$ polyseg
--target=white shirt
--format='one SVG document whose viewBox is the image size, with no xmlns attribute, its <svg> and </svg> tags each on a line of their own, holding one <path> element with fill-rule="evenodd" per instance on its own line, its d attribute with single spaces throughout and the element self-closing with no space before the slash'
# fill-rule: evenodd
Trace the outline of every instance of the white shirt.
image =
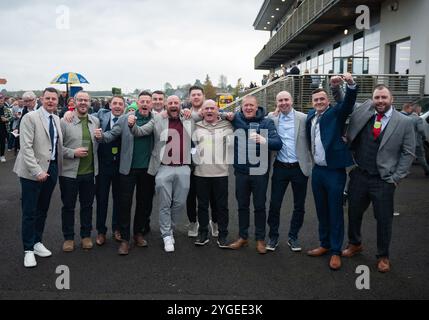
<svg viewBox="0 0 429 320">
<path fill-rule="evenodd" d="M 117 118 L 119 120 L 120 117 L 118 117 L 114 115 L 112 114 L 114 113 L 111 113 L 110 124 L 110 128 L 112 129 L 117 122 L 116 123 L 112 120 L 115 118 Z"/>
<path fill-rule="evenodd" d="M 57 147 L 58 134 L 57 130 L 53 116 L 53 114 L 48 113 L 44 107 L 42 107 L 42 112 L 45 119 L 45 123 L 47 124 L 48 131 L 49 130 L 50 124 L 50 116 L 52 116 L 52 119 L 54 131 L 54 141 L 53 145 L 54 147 L 52 151 L 51 149 L 51 160 L 55 160 L 55 156 Z"/>
<path fill-rule="evenodd" d="M 381 120 L 382 126 L 382 132 L 384 131 L 388 124 L 392 116 L 393 112 L 393 106 L 391 106 L 390 110 L 386 112 Z M 378 113 L 379 112 L 375 112 L 376 116 Z"/>
<path fill-rule="evenodd" d="M 319 166 L 327 166 L 326 157 L 326 153 L 321 140 L 320 124 L 320 120 L 317 124 L 318 117 L 322 117 L 323 115 L 329 108 L 319 115 L 316 112 L 316 114 L 312 120 L 312 130 L 315 130 L 315 134 L 314 137 L 315 141 L 312 141 L 312 146 L 313 146 L 312 150 L 315 163 Z"/>
</svg>

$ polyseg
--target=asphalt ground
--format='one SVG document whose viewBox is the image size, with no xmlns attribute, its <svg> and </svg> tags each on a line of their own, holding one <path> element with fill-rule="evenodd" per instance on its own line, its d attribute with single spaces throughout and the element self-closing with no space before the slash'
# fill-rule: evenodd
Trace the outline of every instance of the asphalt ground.
<svg viewBox="0 0 429 320">
<path fill-rule="evenodd" d="M 187 237 L 187 218 L 184 211 L 176 233 L 176 252 L 169 254 L 164 253 L 158 226 L 156 204 L 152 216 L 152 232 L 147 237 L 149 248 L 132 248 L 128 257 L 117 256 L 117 245 L 108 233 L 108 244 L 86 252 L 79 247 L 72 253 L 63 253 L 61 249 L 63 241 L 61 230 L 61 204 L 59 187 L 54 192 L 44 234 L 44 243 L 53 253 L 53 257 L 46 259 L 38 258 L 38 268 L 24 269 L 21 236 L 20 184 L 12 170 L 14 162 L 12 152 L 7 152 L 7 163 L 0 163 L 0 229 L 1 234 L 0 299 L 56 299 L 101 300 L 108 299 L 131 300 L 241 300 L 263 301 L 268 300 L 323 299 L 371 300 L 378 299 L 429 299 L 429 251 L 426 246 L 429 242 L 429 179 L 424 177 L 421 168 L 413 166 L 411 175 L 397 189 L 395 209 L 402 215 L 395 217 L 391 250 L 392 271 L 387 274 L 379 274 L 376 269 L 376 225 L 371 208 L 365 215 L 363 226 L 364 252 L 351 259 L 343 259 L 343 268 L 335 273 L 328 268 L 329 257 L 313 258 L 307 256 L 305 252 L 318 246 L 318 226 L 311 189 L 307 196 L 305 222 L 300 234 L 300 241 L 304 249 L 302 253 L 292 253 L 287 246 L 287 236 L 293 201 L 290 187 L 283 203 L 280 232 L 280 245 L 276 252 L 262 256 L 256 253 L 253 237 L 249 247 L 238 251 L 220 250 L 213 238 L 206 247 L 195 247 L 193 240 Z M 231 176 L 229 186 L 230 240 L 235 240 L 238 234 L 238 218 L 233 176 Z M 66 265 L 70 271 L 70 290 L 58 290 L 56 286 L 56 267 Z M 358 290 L 355 282 L 359 276 L 356 272 L 358 266 L 369 266 L 370 289 Z M 80 233 L 76 214 L 76 235 Z M 254 234 L 252 217 L 250 235 Z M 268 209 L 270 191 L 268 190 L 267 205 Z"/>
</svg>

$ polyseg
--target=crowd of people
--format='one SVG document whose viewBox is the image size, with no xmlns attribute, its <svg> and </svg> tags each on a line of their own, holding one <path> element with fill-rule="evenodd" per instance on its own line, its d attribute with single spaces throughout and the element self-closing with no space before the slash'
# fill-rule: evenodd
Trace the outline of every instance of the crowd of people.
<svg viewBox="0 0 429 320">
<path fill-rule="evenodd" d="M 189 89 L 189 109 L 183 109 L 181 98 L 174 96 L 166 97 L 162 91 L 140 92 L 135 109 L 127 110 L 127 101 L 121 96 L 114 96 L 107 107 L 90 114 L 91 96 L 82 90 L 74 98 L 75 108 L 66 111 L 61 120 L 57 115 L 60 96 L 54 88 L 48 88 L 43 92 L 40 109 L 35 108 L 35 96 L 26 95 L 27 114 L 20 119 L 19 128 L 20 149 L 13 169 L 19 177 L 22 189 L 22 235 L 25 267 L 36 267 L 36 256 L 47 257 L 52 254 L 43 243 L 43 233 L 52 193 L 59 179 L 62 203 L 63 252 L 75 251 L 75 209 L 78 196 L 80 204 L 80 235 L 82 249 L 93 249 L 92 226 L 93 203 L 96 199 L 96 244 L 101 247 L 106 243 L 108 207 L 111 188 L 113 201 L 111 228 L 113 239 L 119 243 L 118 255 L 129 255 L 131 238 L 137 247 L 148 247 L 147 235 L 151 230 L 151 217 L 158 217 L 165 252 L 174 252 L 177 245 L 174 235 L 179 216 L 186 210 L 189 221 L 188 237 L 195 237 L 195 246 L 205 246 L 215 236 L 219 248 L 235 250 L 249 246 L 250 201 L 253 200 L 256 250 L 259 254 L 275 251 L 279 244 L 281 207 L 288 184 L 292 185 L 294 203 L 287 243 L 292 251 L 301 252 L 299 233 L 304 221 L 307 186 L 310 177 L 319 225 L 319 245 L 306 253 L 313 258 L 330 254 L 329 267 L 338 271 L 342 266 L 341 257 L 352 257 L 364 250 L 361 229 L 363 214 L 372 202 L 377 223 L 377 267 L 380 272 L 390 272 L 390 244 L 392 235 L 393 205 L 396 187 L 407 174 L 416 154 L 417 121 L 413 115 L 414 107 L 398 112 L 394 109 L 392 93 L 386 85 L 378 85 L 374 90 L 373 99 L 356 105 L 358 87 L 350 73 L 329 79 L 335 102 L 330 103 L 328 91 L 318 88 L 312 93 L 313 110 L 307 115 L 295 110 L 292 94 L 286 91 L 277 94 L 277 110 L 268 115 L 255 96 L 249 95 L 243 99 L 241 109 L 234 113 L 221 112 L 214 101 L 205 99 L 204 90 L 196 85 Z M 239 231 L 235 240 L 229 241 L 228 183 L 231 165 L 233 166 L 238 210 Z M 343 195 L 345 189 L 348 194 L 348 245 L 343 249 L 345 229 L 344 224 Z M 11 119 L 2 97 L 0 103 L 2 126 Z M 271 198 L 268 212 L 265 206 L 271 170 Z M 136 188 L 136 194 L 133 231 L 131 225 L 133 197 Z M 152 206 L 155 195 L 158 209 L 155 214 Z M 344 81 L 347 87 L 345 95 L 341 88 Z M 347 185 L 347 170 L 351 168 Z"/>
</svg>

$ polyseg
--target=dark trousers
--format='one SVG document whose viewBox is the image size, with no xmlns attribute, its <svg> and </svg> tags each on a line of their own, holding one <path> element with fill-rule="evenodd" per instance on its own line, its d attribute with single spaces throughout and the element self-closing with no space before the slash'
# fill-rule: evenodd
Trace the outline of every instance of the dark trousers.
<svg viewBox="0 0 429 320">
<path fill-rule="evenodd" d="M 195 177 L 196 186 L 198 202 L 198 210 L 199 232 L 208 232 L 209 216 L 209 206 L 217 208 L 217 220 L 219 231 L 219 238 L 226 238 L 228 234 L 229 211 L 228 208 L 228 177 Z"/>
<path fill-rule="evenodd" d="M 269 238 L 273 240 L 277 241 L 279 237 L 280 212 L 284 196 L 290 182 L 291 183 L 293 192 L 294 204 L 294 209 L 290 225 L 289 234 L 289 239 L 298 240 L 298 234 L 303 224 L 305 212 L 305 202 L 307 191 L 308 178 L 304 175 L 299 167 L 295 168 L 287 168 L 274 164 L 274 169 L 272 177 L 272 184 L 270 210 L 268 220 L 268 224 L 270 227 Z"/>
<path fill-rule="evenodd" d="M 106 234 L 107 232 L 106 222 L 108 209 L 110 189 L 112 187 L 113 208 L 112 213 L 112 232 L 119 230 L 118 221 L 118 217 L 120 209 L 120 176 L 118 171 L 111 172 L 105 173 L 100 167 L 100 174 L 96 178 L 96 189 L 97 211 L 97 216 L 96 227 L 99 234 Z"/>
<path fill-rule="evenodd" d="M 341 255 L 341 252 L 344 239 L 344 223 L 343 200 L 343 196 L 346 180 L 346 173 L 345 169 L 330 169 L 326 167 L 321 167 L 316 165 L 313 170 L 312 179 L 312 187 L 316 208 L 319 224 L 319 235 L 321 247 L 331 250 L 331 255 Z"/>
<path fill-rule="evenodd" d="M 196 178 L 192 172 L 190 178 L 190 187 L 187 198 L 187 215 L 190 223 L 197 223 L 197 195 Z M 214 198 L 215 197 L 214 193 L 210 193 L 210 206 L 212 219 L 211 219 L 214 223 L 218 223 L 218 209 L 216 206 L 216 202 Z"/>
<path fill-rule="evenodd" d="M 134 219 L 134 225 L 133 229 L 134 235 L 144 233 L 144 229 L 148 229 L 150 226 L 150 218 L 152 210 L 155 184 L 155 177 L 148 174 L 146 169 L 132 169 L 129 175 L 120 175 L 120 203 L 119 226 L 122 239 L 129 241 L 130 239 L 131 212 L 133 196 L 135 187 L 137 187 L 136 196 L 136 209 Z"/>
<path fill-rule="evenodd" d="M 350 243 L 356 245 L 360 245 L 362 241 L 361 232 L 362 221 L 364 212 L 368 209 L 370 203 L 372 201 L 375 218 L 377 222 L 377 239 L 378 257 L 389 257 L 389 248 L 391 240 L 394 208 L 394 194 L 396 188 L 394 184 L 387 183 L 377 176 L 370 176 L 357 168 L 350 173 L 349 198 L 349 227 L 348 234 Z"/>
<path fill-rule="evenodd" d="M 59 178 L 60 183 L 61 197 L 63 203 L 62 212 L 62 229 L 65 240 L 73 240 L 75 235 L 74 231 L 75 219 L 75 208 L 78 194 L 79 195 L 80 211 L 80 234 L 81 238 L 87 238 L 91 236 L 92 226 L 92 220 L 93 206 L 95 191 L 94 174 L 78 175 L 76 179 L 64 177 Z"/>
<path fill-rule="evenodd" d="M 22 178 L 20 178 L 22 193 L 22 238 L 24 249 L 24 251 L 33 251 L 34 244 L 41 242 L 48 210 L 50 205 L 51 197 L 56 185 L 58 176 L 58 169 L 56 163 L 51 163 L 48 172 L 49 175 L 48 180 L 42 183 Z"/>
<path fill-rule="evenodd" d="M 5 128 L 0 124 L 0 156 L 4 156 L 5 154 L 6 143 L 7 133 Z"/>
<path fill-rule="evenodd" d="M 249 236 L 248 234 L 248 230 L 250 223 L 250 196 L 253 196 L 254 215 L 255 227 L 255 240 L 265 240 L 266 232 L 266 195 L 269 177 L 268 173 L 261 176 L 256 176 L 248 175 L 237 172 L 235 173 L 236 179 L 236 198 L 238 203 L 239 219 L 239 237 L 247 240 Z"/>
</svg>

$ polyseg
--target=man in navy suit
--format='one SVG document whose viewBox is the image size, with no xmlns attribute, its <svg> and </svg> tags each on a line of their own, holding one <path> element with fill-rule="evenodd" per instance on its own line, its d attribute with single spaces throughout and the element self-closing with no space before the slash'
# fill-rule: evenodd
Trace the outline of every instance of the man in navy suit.
<svg viewBox="0 0 429 320">
<path fill-rule="evenodd" d="M 320 247 L 308 252 L 309 256 L 318 257 L 330 253 L 331 257 L 329 265 L 332 270 L 339 270 L 341 266 L 341 250 L 344 238 L 344 217 L 342 200 L 346 181 L 346 168 L 353 164 L 353 160 L 344 138 L 345 124 L 348 117 L 352 112 L 356 101 L 357 91 L 356 85 L 351 74 L 347 73 L 342 76 L 348 86 L 344 101 L 334 106 L 330 105 L 328 94 L 324 89 L 316 89 L 312 95 L 313 109 L 308 115 L 307 122 L 307 136 L 309 147 L 315 163 L 312 174 L 312 187 L 319 224 Z M 332 77 L 331 82 L 341 82 L 341 77 Z"/>
<path fill-rule="evenodd" d="M 101 246 L 105 244 L 107 231 L 106 222 L 108 208 L 110 188 L 112 186 L 113 207 L 112 216 L 112 230 L 115 240 L 120 241 L 120 236 L 118 219 L 120 208 L 120 190 L 119 181 L 120 151 L 121 141 L 118 139 L 110 143 L 99 145 L 98 153 L 99 161 L 99 175 L 96 179 L 97 219 L 97 227 L 98 235 L 96 241 L 97 245 Z M 100 121 L 100 128 L 105 132 L 109 132 L 124 113 L 125 109 L 125 99 L 120 96 L 114 96 L 110 103 L 110 110 L 106 109 L 100 109 L 97 115 Z"/>
</svg>

